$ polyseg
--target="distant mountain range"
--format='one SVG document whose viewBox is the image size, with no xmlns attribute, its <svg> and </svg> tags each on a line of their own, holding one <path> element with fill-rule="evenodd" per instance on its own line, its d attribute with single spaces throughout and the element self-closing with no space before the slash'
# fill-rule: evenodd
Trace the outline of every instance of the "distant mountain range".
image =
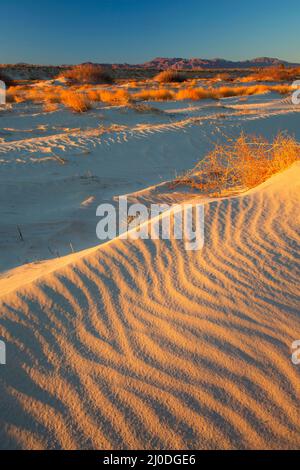
<svg viewBox="0 0 300 470">
<path fill-rule="evenodd" d="M 130 68 L 157 69 L 161 70 L 168 69 L 224 69 L 237 69 L 258 67 L 266 67 L 282 65 L 287 67 L 300 66 L 300 63 L 291 63 L 277 58 L 261 57 L 243 61 L 230 61 L 220 58 L 212 59 L 190 58 L 192 59 L 178 58 L 168 58 L 158 57 L 150 61 L 140 64 L 135 65 L 129 64 L 113 64 L 113 68 Z M 110 64 L 101 64 L 105 66 Z"/>
</svg>

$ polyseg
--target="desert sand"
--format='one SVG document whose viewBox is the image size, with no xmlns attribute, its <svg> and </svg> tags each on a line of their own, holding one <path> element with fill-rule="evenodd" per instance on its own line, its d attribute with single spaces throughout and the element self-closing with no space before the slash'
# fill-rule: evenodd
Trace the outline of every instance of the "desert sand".
<svg viewBox="0 0 300 470">
<path fill-rule="evenodd" d="M 285 129 L 299 138 L 299 108 L 275 92 L 241 99 L 237 97 L 217 101 L 148 103 L 151 108 L 143 114 L 131 108 L 99 104 L 85 116 L 73 114 L 61 108 L 45 113 L 36 105 L 20 103 L 1 111 L 0 166 L 0 197 L 1 236 L 0 247 L 0 335 L 7 345 L 7 365 L 0 368 L 0 449 L 288 449 L 300 447 L 299 368 L 291 362 L 291 343 L 300 338 L 299 265 L 299 229 L 300 167 L 297 163 L 251 190 L 220 198 L 199 197 L 198 192 L 168 189 L 168 183 L 203 157 L 216 141 L 236 136 L 242 130 L 248 133 L 261 133 L 268 138 Z M 123 193 L 133 202 L 203 203 L 205 212 L 205 244 L 200 251 L 186 251 L 183 240 L 123 240 L 118 237 L 102 244 L 96 237 L 96 207 L 103 202 L 113 202 Z M 20 241 L 17 224 L 24 237 Z"/>
<path fill-rule="evenodd" d="M 291 343 L 300 336 L 299 303 L 297 283 L 300 268 L 296 264 L 299 235 L 297 231 L 300 188 L 299 163 L 243 195 L 205 203 L 205 245 L 201 251 L 186 252 L 182 241 L 124 240 L 116 239 L 97 248 L 54 261 L 17 268 L 1 280 L 1 335 L 9 340 L 8 354 L 13 365 L 1 371 L 1 448 L 92 448 L 96 449 L 139 448 L 224 448 L 296 448 L 300 445 L 299 372 L 291 361 Z"/>
</svg>

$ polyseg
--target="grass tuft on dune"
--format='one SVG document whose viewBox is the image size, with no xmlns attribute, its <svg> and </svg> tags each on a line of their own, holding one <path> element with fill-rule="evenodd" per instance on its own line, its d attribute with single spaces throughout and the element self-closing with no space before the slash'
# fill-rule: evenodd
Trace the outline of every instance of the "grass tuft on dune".
<svg viewBox="0 0 300 470">
<path fill-rule="evenodd" d="M 190 171 L 175 181 L 172 186 L 184 185 L 192 187 L 215 196 L 225 195 L 226 191 L 240 188 L 243 189 L 250 189 L 262 183 L 273 175 L 286 169 L 299 159 L 300 153 L 300 146 L 294 137 L 287 135 L 283 133 L 279 133 L 271 143 L 262 136 L 253 136 L 242 133 L 236 140 L 216 145 L 214 149 Z"/>
</svg>

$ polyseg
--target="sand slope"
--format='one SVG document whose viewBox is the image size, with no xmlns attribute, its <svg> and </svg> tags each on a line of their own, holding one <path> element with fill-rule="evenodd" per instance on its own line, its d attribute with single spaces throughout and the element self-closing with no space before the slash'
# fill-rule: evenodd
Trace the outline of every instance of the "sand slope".
<svg viewBox="0 0 300 470">
<path fill-rule="evenodd" d="M 47 259 L 52 259 L 98 245 L 95 231 L 97 206 L 122 194 L 135 192 L 174 178 L 190 169 L 217 144 L 236 138 L 242 131 L 248 134 L 262 134 L 269 140 L 273 140 L 278 132 L 286 131 L 300 141 L 299 118 L 300 106 L 293 105 L 290 98 L 284 98 L 274 92 L 246 97 L 225 98 L 221 100 L 147 102 L 143 113 L 129 106 L 107 106 L 100 102 L 89 113 L 72 113 L 63 107 L 47 114 L 41 105 L 30 103 L 18 103 L 0 109 L 0 274 L 8 270 L 25 264 Z M 24 238 L 20 240 L 19 227 Z"/>
<path fill-rule="evenodd" d="M 0 448 L 300 448 L 299 377 L 300 368 L 291 363 L 291 343 L 300 337 L 299 298 L 297 284 L 299 273 L 298 254 L 299 250 L 298 213 L 300 192 L 299 165 L 293 167 L 245 195 L 206 204 L 205 245 L 202 251 L 186 252 L 182 241 L 127 241 L 117 239 L 96 249 L 56 261 L 16 269 L 0 280 L 1 303 L 0 335 L 7 343 L 7 366 L 1 367 Z"/>
</svg>

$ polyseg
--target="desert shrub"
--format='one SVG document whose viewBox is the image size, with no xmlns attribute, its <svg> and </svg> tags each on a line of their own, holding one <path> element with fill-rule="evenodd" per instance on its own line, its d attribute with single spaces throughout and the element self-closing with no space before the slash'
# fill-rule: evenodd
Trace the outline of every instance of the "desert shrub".
<svg viewBox="0 0 300 470">
<path fill-rule="evenodd" d="M 182 89 L 177 92 L 176 99 L 179 100 L 188 100 L 186 99 L 198 101 L 202 99 L 213 98 L 213 94 L 212 89 L 206 89 L 202 87 L 197 87 L 199 88 L 190 88 Z"/>
<path fill-rule="evenodd" d="M 182 82 L 188 79 L 187 78 L 187 77 L 181 73 L 175 70 L 170 69 L 172 70 L 166 70 L 160 73 L 154 77 L 154 80 L 160 83 L 165 83 Z"/>
<path fill-rule="evenodd" d="M 145 89 L 133 94 L 133 99 L 139 101 L 165 101 L 175 99 L 176 95 L 173 91 L 162 88 L 160 89 L 149 90 Z"/>
<path fill-rule="evenodd" d="M 87 111 L 92 108 L 91 107 L 90 101 L 84 93 L 77 92 L 68 90 L 69 91 L 65 90 L 61 93 L 61 102 L 68 108 L 75 112 L 82 113 Z"/>
<path fill-rule="evenodd" d="M 62 87 L 44 86 L 39 86 L 39 87 L 24 85 L 26 86 L 15 86 L 8 89 L 7 96 L 7 101 L 13 103 L 17 103 L 21 102 L 30 101 L 36 103 L 61 103 L 61 93 L 63 89 Z"/>
<path fill-rule="evenodd" d="M 287 168 L 299 158 L 300 152 L 300 146 L 293 137 L 280 133 L 275 138 L 272 142 L 268 142 L 264 137 L 258 136 L 247 136 L 243 133 L 234 141 L 216 145 L 212 151 L 189 172 L 172 183 L 172 187 L 179 185 L 186 185 L 214 196 L 221 196 L 233 190 L 242 190 L 252 188 L 263 182 L 273 175 Z"/>
<path fill-rule="evenodd" d="M 30 87 L 25 92 L 25 99 L 30 101 L 42 103 L 60 103 L 61 101 L 61 94 L 63 90 L 63 88 L 59 87 Z"/>
<path fill-rule="evenodd" d="M 274 91 L 284 95 L 286 95 L 292 92 L 293 88 L 292 86 L 288 85 L 275 85 L 271 87 L 269 87 L 268 91 Z"/>
<path fill-rule="evenodd" d="M 97 65 L 91 64 L 81 64 L 74 67 L 61 73 L 60 76 L 72 82 L 76 83 L 99 84 L 109 84 L 113 82 L 113 79 L 110 73 L 102 67 Z"/>
<path fill-rule="evenodd" d="M 100 90 L 99 93 L 99 100 L 109 104 L 118 105 L 124 105 L 130 102 L 131 100 L 131 95 L 126 91 L 122 89 L 118 89 L 120 90 Z"/>
<path fill-rule="evenodd" d="M 87 94 L 88 99 L 92 102 L 97 102 L 101 101 L 100 93 L 99 90 L 90 89 L 92 90 L 87 90 L 86 94 Z"/>
<path fill-rule="evenodd" d="M 270 91 L 274 91 L 282 94 L 286 94 L 291 92 L 292 88 L 287 85 L 269 85 L 271 86 L 263 85 L 255 85 L 247 87 L 221 87 L 218 89 L 216 89 L 216 97 L 218 98 L 236 96 L 248 96 L 258 94 L 262 94 Z"/>
<path fill-rule="evenodd" d="M 241 79 L 242 82 L 257 81 L 293 81 L 300 77 L 300 68 L 287 68 L 278 66 L 280 67 L 270 67 L 258 70 L 256 73 L 252 74 Z"/>
<path fill-rule="evenodd" d="M 255 85 L 251 86 L 235 87 L 226 86 L 215 88 L 205 88 L 201 87 L 197 88 L 187 88 L 179 90 L 176 95 L 176 100 L 183 100 L 188 99 L 192 100 L 211 99 L 219 99 L 227 97 L 242 96 L 247 96 L 257 94 L 261 94 L 265 93 L 269 91 L 275 91 L 282 94 L 286 94 L 292 91 L 291 86 L 285 85 L 275 85 L 271 86 L 261 85 Z"/>
<path fill-rule="evenodd" d="M 114 105 L 126 105 L 133 102 L 146 101 L 190 100 L 215 99 L 220 99 L 226 97 L 245 96 L 264 93 L 270 91 L 275 91 L 282 94 L 290 93 L 295 90 L 291 86 L 282 84 L 274 85 L 235 86 L 211 87 L 207 88 L 201 87 L 182 87 L 178 90 L 161 87 L 155 88 L 143 88 L 136 92 L 129 91 L 123 88 L 111 87 L 97 87 L 86 84 L 76 85 L 66 88 L 58 85 L 37 84 L 33 85 L 19 85 L 10 87 L 7 91 L 7 102 L 12 103 L 28 102 L 39 103 L 43 105 L 47 103 L 52 103 L 56 104 L 69 102 L 68 93 L 69 97 L 73 97 L 73 102 L 84 101 L 89 109 L 91 102 L 103 102 Z"/>
<path fill-rule="evenodd" d="M 105 89 L 93 89 L 86 92 L 88 99 L 93 102 L 99 102 L 101 101 L 109 104 L 116 105 L 125 105 L 131 101 L 131 96 L 126 90 L 120 89 L 105 90 Z"/>
</svg>

